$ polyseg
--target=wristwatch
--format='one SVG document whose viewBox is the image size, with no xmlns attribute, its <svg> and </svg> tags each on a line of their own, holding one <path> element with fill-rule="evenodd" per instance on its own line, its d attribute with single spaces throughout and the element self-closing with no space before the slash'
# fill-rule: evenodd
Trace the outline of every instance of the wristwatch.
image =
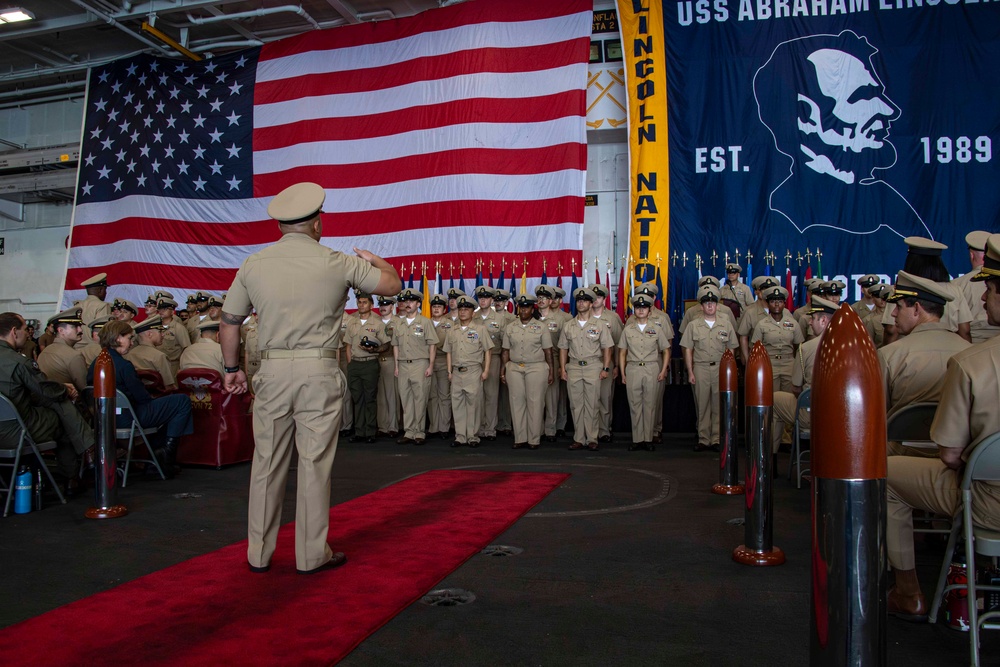
<svg viewBox="0 0 1000 667">
<path fill-rule="evenodd" d="M 231 367 L 227 366 L 224 366 L 224 370 L 227 374 L 236 373 L 240 370 L 239 365 Z"/>
<path fill-rule="evenodd" d="M 605 372 L 610 372 L 611 369 L 608 367 L 603 367 L 602 371 L 603 370 Z"/>
</svg>

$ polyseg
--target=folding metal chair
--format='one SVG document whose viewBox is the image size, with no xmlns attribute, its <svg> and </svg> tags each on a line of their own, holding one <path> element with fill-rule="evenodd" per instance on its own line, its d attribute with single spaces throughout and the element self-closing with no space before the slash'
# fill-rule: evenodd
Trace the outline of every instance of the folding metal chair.
<svg viewBox="0 0 1000 667">
<path fill-rule="evenodd" d="M 930 430 L 938 403 L 922 402 L 909 405 L 899 410 L 887 419 L 887 440 L 899 442 L 904 446 L 917 449 L 924 449 L 936 455 L 938 447 L 930 437 Z M 914 516 L 913 520 L 917 524 L 914 528 L 914 532 L 939 534 L 948 534 L 952 529 L 954 517 L 950 517 L 926 515 L 927 516 Z M 949 525 L 941 527 L 934 527 L 934 522 Z"/>
<path fill-rule="evenodd" d="M 159 431 L 159 427 L 142 427 L 128 399 L 120 389 L 116 393 L 117 410 L 119 414 L 131 414 L 132 421 L 130 427 L 116 428 L 116 439 L 128 441 L 126 458 L 123 473 L 122 488 L 126 487 L 130 463 L 134 461 L 153 465 L 162 479 L 166 479 L 159 462 L 156 458 L 154 451 L 147 437 Z M 149 454 L 149 459 L 139 458 L 133 459 L 133 448 L 136 435 L 139 435 Z"/>
<path fill-rule="evenodd" d="M 1000 532 L 972 525 L 972 482 L 991 481 L 1000 482 L 1000 433 L 994 433 L 975 447 L 966 465 L 961 485 L 962 495 L 961 507 L 953 522 L 929 617 L 935 623 L 945 592 L 965 588 L 969 611 L 971 665 L 980 666 L 979 655 L 979 633 L 981 629 L 1000 629 L 1000 624 L 994 620 L 1000 618 L 1000 611 L 992 611 L 979 616 L 976 601 L 977 591 L 1000 591 L 1000 585 L 977 585 L 974 553 L 995 558 L 1000 555 Z M 964 536 L 968 570 L 965 584 L 945 585 L 960 529 L 964 530 Z"/>
<path fill-rule="evenodd" d="M 808 467 L 803 469 L 803 463 L 810 461 L 810 451 L 801 449 L 801 440 L 810 439 L 810 429 L 803 428 L 800 423 L 799 415 L 802 410 L 810 411 L 811 401 L 811 386 L 800 393 L 796 405 L 795 420 L 793 426 L 793 440 L 791 456 L 789 462 L 788 479 L 791 480 L 793 468 L 796 472 L 796 487 L 801 488 L 802 477 L 810 471 Z"/>
<path fill-rule="evenodd" d="M 20 431 L 17 445 L 12 448 L 0 448 L 0 459 L 13 459 L 13 463 L 0 463 L 0 467 L 12 467 L 10 482 L 7 486 L 7 497 L 3 517 L 8 516 L 15 486 L 14 480 L 24 452 L 29 449 L 33 452 L 39 464 L 45 472 L 61 503 L 65 505 L 66 501 L 54 479 L 48 466 L 41 456 L 42 451 L 54 450 L 57 446 L 55 441 L 36 443 L 31 436 L 20 415 L 11 401 L 5 396 L 0 393 L 0 421 L 16 421 Z M 4 483 L 2 474 L 0 476 L 0 483 Z"/>
</svg>

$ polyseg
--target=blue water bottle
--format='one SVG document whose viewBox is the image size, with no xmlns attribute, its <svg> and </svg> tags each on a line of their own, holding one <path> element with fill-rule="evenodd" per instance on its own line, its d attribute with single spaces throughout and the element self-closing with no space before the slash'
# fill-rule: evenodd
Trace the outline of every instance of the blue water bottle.
<svg viewBox="0 0 1000 667">
<path fill-rule="evenodd" d="M 15 485 L 14 512 L 17 514 L 25 514 L 31 511 L 32 507 L 32 475 L 27 466 L 22 466 L 15 478 Z"/>
</svg>

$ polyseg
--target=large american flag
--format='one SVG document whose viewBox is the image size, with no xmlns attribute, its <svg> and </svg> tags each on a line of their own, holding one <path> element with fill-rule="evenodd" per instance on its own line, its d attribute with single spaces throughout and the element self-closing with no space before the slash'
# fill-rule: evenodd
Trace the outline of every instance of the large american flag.
<svg viewBox="0 0 1000 667">
<path fill-rule="evenodd" d="M 141 302 L 149 292 L 165 288 L 181 300 L 195 290 L 225 292 L 244 257 L 279 238 L 276 224 L 265 216 L 269 199 L 291 183 L 314 180 L 326 189 L 323 244 L 346 253 L 359 246 L 389 259 L 396 268 L 442 263 L 445 280 L 463 264 L 466 281 L 475 275 L 474 262 L 516 264 L 518 276 L 526 260 L 530 284 L 543 273 L 543 259 L 553 280 L 559 263 L 568 277 L 572 260 L 580 267 L 586 168 L 585 94 L 592 15 L 592 0 L 478 0 L 397 20 L 318 31 L 197 63 L 138 55 L 94 69 L 90 74 L 77 194 L 63 305 L 85 296 L 79 282 L 100 271 L 109 273 L 110 295 Z"/>
</svg>

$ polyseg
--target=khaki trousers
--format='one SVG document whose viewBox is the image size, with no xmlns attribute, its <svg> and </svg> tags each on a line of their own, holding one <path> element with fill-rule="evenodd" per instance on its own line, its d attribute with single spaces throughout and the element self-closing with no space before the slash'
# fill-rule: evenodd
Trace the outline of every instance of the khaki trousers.
<svg viewBox="0 0 1000 667">
<path fill-rule="evenodd" d="M 773 392 L 779 391 L 792 393 L 792 385 L 791 378 L 793 367 L 793 359 L 791 355 L 782 355 L 782 359 L 770 358 L 773 376 Z"/>
<path fill-rule="evenodd" d="M 500 355 L 491 353 L 489 374 L 483 385 L 483 410 L 479 434 L 484 437 L 496 435 L 498 420 L 499 398 L 499 391 L 500 383 L 499 378 L 500 364 Z"/>
<path fill-rule="evenodd" d="M 557 414 L 556 427 L 557 431 L 565 431 L 569 417 L 568 394 L 568 383 L 561 380 L 557 380 L 559 387 L 559 393 L 557 405 Z"/>
<path fill-rule="evenodd" d="M 601 369 L 600 362 L 595 361 L 586 366 L 580 366 L 576 360 L 569 359 L 567 363 L 567 388 L 574 427 L 574 442 L 585 444 L 596 443 L 599 436 L 599 409 L 600 375 Z"/>
<path fill-rule="evenodd" d="M 600 381 L 598 411 L 599 409 L 599 420 L 598 424 L 600 437 L 609 436 L 611 423 L 613 417 L 612 410 L 615 381 L 612 372 L 608 372 L 608 377 Z"/>
<path fill-rule="evenodd" d="M 248 519 L 248 562 L 255 567 L 268 565 L 275 549 L 293 443 L 298 454 L 296 494 L 295 548 L 297 570 L 311 570 L 329 561 L 333 553 L 327 542 L 329 522 L 331 471 L 337 447 L 346 384 L 336 359 L 263 359 L 255 378 L 257 400 L 253 416 L 255 448 L 251 472 Z"/>
<path fill-rule="evenodd" d="M 392 354 L 379 356 L 379 363 L 380 372 L 378 385 L 377 408 L 377 422 L 379 430 L 388 433 L 399 432 L 399 422 L 400 404 L 397 389 L 397 380 L 394 373 L 395 366 Z"/>
<path fill-rule="evenodd" d="M 659 395 L 659 385 L 665 384 L 657 381 L 657 377 L 660 367 L 659 362 L 629 362 L 626 367 L 626 393 L 629 405 L 632 423 L 632 442 L 637 443 L 651 442 L 654 431 L 654 420 L 657 396 Z"/>
<path fill-rule="evenodd" d="M 519 363 L 511 361 L 506 364 L 505 373 L 510 399 L 510 407 L 515 443 L 539 444 L 543 425 L 544 402 L 547 386 L 549 365 L 545 362 Z"/>
<path fill-rule="evenodd" d="M 551 437 L 555 436 L 557 429 L 557 419 L 559 411 L 560 388 L 561 382 L 558 378 L 551 385 L 546 385 L 545 396 L 545 403 L 543 428 L 545 435 Z"/>
<path fill-rule="evenodd" d="M 462 366 L 453 365 L 453 371 L 450 389 L 451 408 L 455 424 L 455 438 L 457 442 L 465 444 L 480 442 L 477 434 L 481 422 L 483 394 L 482 367 L 481 363 L 473 363 Z M 464 371 L 458 370 L 465 367 Z"/>
<path fill-rule="evenodd" d="M 693 389 L 698 419 L 698 444 L 703 445 L 709 445 L 718 444 L 720 439 L 719 410 L 719 364 L 695 363 L 694 368 L 695 383 Z"/>
<path fill-rule="evenodd" d="M 510 431 L 512 428 L 512 414 L 509 391 L 509 386 L 501 382 L 498 387 L 498 407 L 497 430 L 502 431 Z M 499 362 L 499 359 L 493 360 Z"/>
<path fill-rule="evenodd" d="M 667 378 L 662 382 L 657 382 L 657 394 L 655 400 L 654 411 L 652 419 L 652 431 L 654 435 L 662 435 L 663 413 L 663 399 L 667 382 Z M 658 363 L 662 363 L 662 355 Z M 669 351 L 661 353 L 662 354 L 669 354 Z M 669 363 L 668 365 L 668 379 L 669 377 Z"/>
<path fill-rule="evenodd" d="M 452 415 L 451 392 L 447 369 L 447 364 L 444 352 L 439 352 L 439 358 L 435 359 L 434 371 L 431 377 L 431 384 L 428 402 L 428 418 L 429 422 L 428 429 L 430 433 L 447 433 L 451 427 Z"/>
<path fill-rule="evenodd" d="M 794 424 L 795 414 L 798 398 L 792 392 L 776 391 L 773 397 L 772 422 L 772 453 L 778 453 L 786 425 L 790 426 Z M 800 410 L 799 419 L 800 429 L 808 431 L 811 423 L 811 413 L 809 409 Z"/>
<path fill-rule="evenodd" d="M 428 397 L 430 390 L 431 378 L 424 375 L 429 365 L 429 359 L 403 360 L 399 359 L 398 390 L 402 403 L 404 436 L 413 439 L 424 439 Z"/>
<path fill-rule="evenodd" d="M 343 401 L 341 430 L 347 430 L 354 428 L 354 404 L 352 395 L 349 389 L 345 393 Z M 346 352 L 341 348 L 340 353 L 339 367 L 345 378 L 348 378 L 348 363 L 346 360 Z"/>
</svg>

